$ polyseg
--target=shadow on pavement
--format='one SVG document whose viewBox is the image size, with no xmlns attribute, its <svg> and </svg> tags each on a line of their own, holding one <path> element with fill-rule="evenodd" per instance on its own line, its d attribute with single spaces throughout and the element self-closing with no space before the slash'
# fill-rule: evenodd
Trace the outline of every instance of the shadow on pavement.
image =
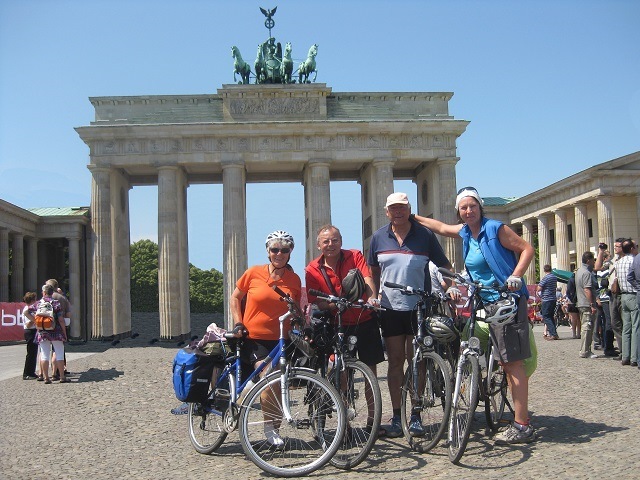
<svg viewBox="0 0 640 480">
<path fill-rule="evenodd" d="M 124 375 L 124 371 L 119 371 L 114 368 L 106 369 L 92 368 L 80 373 L 75 382 L 98 382 L 102 381 L 113 380 L 123 375 Z M 76 375 L 71 374 L 72 380 Z"/>
</svg>

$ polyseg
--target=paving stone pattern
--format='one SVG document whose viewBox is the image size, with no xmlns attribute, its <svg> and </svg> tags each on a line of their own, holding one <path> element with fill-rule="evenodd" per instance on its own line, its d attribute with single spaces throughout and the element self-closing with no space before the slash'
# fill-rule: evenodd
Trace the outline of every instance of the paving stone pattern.
<svg viewBox="0 0 640 480">
<path fill-rule="evenodd" d="M 0 479 L 134 479 L 215 478 L 223 480 L 264 478 L 269 477 L 245 458 L 236 433 L 231 434 L 216 454 L 207 456 L 196 453 L 188 440 L 187 417 L 170 415 L 170 409 L 178 405 L 170 384 L 171 364 L 178 346 L 150 342 L 159 332 L 157 315 L 136 314 L 132 325 L 139 335 L 136 339 L 125 339 L 115 346 L 100 342 L 68 346 L 71 351 L 96 353 L 69 363 L 71 384 L 46 384 L 14 377 L 0 382 L 0 440 L 3 452 L 0 458 Z M 484 435 L 484 418 L 480 404 L 469 445 L 459 467 L 448 462 L 446 449 L 441 446 L 427 454 L 412 453 L 404 439 L 380 439 L 368 459 L 353 471 L 343 471 L 327 466 L 311 475 L 316 478 L 365 479 L 471 478 L 475 479 L 520 478 L 544 479 L 602 478 L 637 479 L 637 467 L 640 463 L 640 402 L 638 398 L 640 370 L 606 358 L 591 360 L 578 358 L 580 341 L 571 339 L 566 327 L 560 329 L 561 341 L 543 341 L 541 325 L 535 329 L 540 361 L 530 383 L 530 408 L 539 439 L 535 443 L 516 447 L 494 446 L 490 438 Z M 383 423 L 391 416 L 386 389 L 385 364 L 379 369 L 385 407 Z M 193 331 L 202 334 L 212 317 L 208 315 L 193 315 Z"/>
</svg>

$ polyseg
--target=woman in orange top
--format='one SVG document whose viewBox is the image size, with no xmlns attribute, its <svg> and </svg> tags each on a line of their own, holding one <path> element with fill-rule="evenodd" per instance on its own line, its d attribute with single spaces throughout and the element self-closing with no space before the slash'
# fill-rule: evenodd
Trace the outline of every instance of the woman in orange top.
<svg viewBox="0 0 640 480">
<path fill-rule="evenodd" d="M 251 365 L 255 368 L 271 351 L 277 345 L 279 338 L 279 317 L 288 311 L 287 305 L 272 288 L 275 285 L 288 294 L 299 304 L 301 296 L 301 280 L 289 264 L 290 255 L 294 247 L 293 237 L 285 231 L 278 230 L 268 235 L 266 241 L 266 247 L 269 260 L 269 264 L 250 267 L 239 279 L 230 300 L 230 310 L 234 323 L 243 323 L 248 332 L 248 336 L 244 341 L 241 353 L 243 362 Z M 282 446 L 284 443 L 278 432 L 279 421 L 265 421 L 265 434 L 269 442 L 275 446 Z M 264 411 L 266 406 L 272 403 L 263 398 L 262 402 Z M 242 299 L 247 299 L 242 313 Z M 279 412 L 270 412 L 275 418 Z M 289 325 L 285 325 L 286 333 L 288 333 Z M 266 417 L 269 412 L 264 412 Z"/>
</svg>

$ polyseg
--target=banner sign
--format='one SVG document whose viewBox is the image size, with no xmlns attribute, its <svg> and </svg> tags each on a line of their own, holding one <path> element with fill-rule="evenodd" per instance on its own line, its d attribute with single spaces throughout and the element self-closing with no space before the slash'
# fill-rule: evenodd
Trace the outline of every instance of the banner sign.
<svg viewBox="0 0 640 480">
<path fill-rule="evenodd" d="M 0 327 L 0 342 L 9 341 L 24 340 L 24 319 L 22 312 L 26 304 L 22 302 L 18 303 L 6 303 L 0 302 L 0 312 L 1 316 Z"/>
</svg>

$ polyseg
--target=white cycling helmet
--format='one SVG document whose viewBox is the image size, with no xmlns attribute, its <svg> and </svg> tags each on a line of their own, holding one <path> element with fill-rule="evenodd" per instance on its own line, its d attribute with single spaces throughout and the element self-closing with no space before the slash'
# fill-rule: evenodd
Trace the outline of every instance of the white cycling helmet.
<svg viewBox="0 0 640 480">
<path fill-rule="evenodd" d="M 427 333 L 433 337 L 440 343 L 447 343 L 455 340 L 458 336 L 453 320 L 449 317 L 442 315 L 434 315 L 427 318 Z"/>
<path fill-rule="evenodd" d="M 271 242 L 276 241 L 280 241 L 284 243 L 289 244 L 293 249 L 295 244 L 293 238 L 290 234 L 285 231 L 281 230 L 276 230 L 268 235 L 266 239 L 266 247 L 268 248 Z"/>
<path fill-rule="evenodd" d="M 518 310 L 516 298 L 514 295 L 510 295 L 505 299 L 500 300 L 492 304 L 485 305 L 485 310 L 487 314 L 487 318 L 484 319 L 485 322 L 500 325 L 507 325 L 515 322 Z"/>
</svg>

